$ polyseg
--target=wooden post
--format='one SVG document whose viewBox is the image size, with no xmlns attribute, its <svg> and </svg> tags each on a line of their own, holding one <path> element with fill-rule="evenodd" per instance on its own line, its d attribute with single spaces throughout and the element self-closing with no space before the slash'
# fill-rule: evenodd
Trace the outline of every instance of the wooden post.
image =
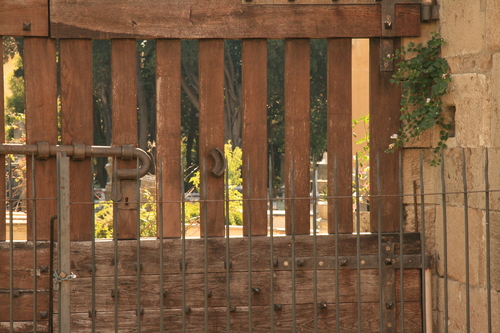
<svg viewBox="0 0 500 333">
<path fill-rule="evenodd" d="M 295 234 L 310 234 L 310 228 L 310 79 L 310 39 L 286 39 L 285 44 L 285 170 L 285 198 L 292 198 L 292 183 L 293 185 L 293 197 L 299 199 L 293 199 L 293 206 L 291 200 L 286 200 L 286 212 L 285 221 L 287 234 L 292 234 L 293 219 L 295 227 Z"/>
<path fill-rule="evenodd" d="M 399 230 L 399 223 L 398 170 L 398 153 L 385 153 L 392 141 L 390 136 L 397 133 L 400 125 L 400 100 L 401 94 L 400 87 L 389 82 L 395 71 L 380 71 L 380 61 L 381 57 L 380 46 L 380 38 L 371 38 L 370 43 L 370 122 L 369 128 L 370 143 L 370 232 L 378 232 L 378 201 L 376 196 L 379 192 L 377 181 L 377 159 L 379 159 L 381 192 L 381 204 L 382 232 L 393 232 Z M 394 40 L 394 48 L 400 48 L 400 38 Z"/>
<path fill-rule="evenodd" d="M 111 41 L 112 94 L 112 141 L 114 146 L 129 145 L 137 146 L 138 142 L 137 107 L 137 96 L 136 83 L 137 79 L 136 62 L 136 42 L 132 39 L 116 39 Z M 135 180 L 121 180 L 114 186 L 119 186 L 118 191 L 119 201 L 115 223 L 118 230 L 117 235 L 118 239 L 134 239 L 138 237 L 136 228 L 138 203 L 137 202 L 137 186 Z M 129 168 L 133 169 L 137 167 L 136 160 L 126 161 L 118 160 L 117 165 L 118 168 Z"/>
<path fill-rule="evenodd" d="M 207 201 L 206 205 L 201 204 L 201 223 L 200 227 L 201 235 L 204 236 L 204 223 L 207 223 L 207 236 L 224 236 L 225 232 L 224 223 L 224 176 L 216 177 L 211 174 L 213 162 L 209 155 L 212 150 L 216 148 L 224 150 L 224 43 L 223 39 L 205 39 L 199 41 L 199 97 L 200 105 L 199 128 L 199 153 L 201 179 L 200 198 Z M 202 211 L 205 206 L 207 210 L 206 214 Z M 202 183 L 205 178 L 206 184 Z"/>
<path fill-rule="evenodd" d="M 26 110 L 26 142 L 33 145 L 38 141 L 46 141 L 53 145 L 57 144 L 58 133 L 57 128 L 57 106 L 56 102 L 57 90 L 56 47 L 54 39 L 46 38 L 26 37 L 24 41 L 24 63 Z M 32 240 L 33 228 L 37 227 L 37 240 L 50 240 L 50 220 L 52 216 L 57 214 L 57 207 L 56 202 L 57 192 L 56 159 L 51 157 L 46 160 L 35 160 L 35 167 L 36 171 L 34 176 L 31 167 L 32 161 L 30 156 L 26 157 L 27 168 L 28 217 L 27 226 L 27 239 Z M 36 198 L 33 193 L 33 178 L 36 182 Z M 29 199 L 44 199 L 42 201 L 33 201 Z"/>
<path fill-rule="evenodd" d="M 70 145 L 74 143 L 82 143 L 88 146 L 93 144 L 93 93 L 92 70 L 92 41 L 85 39 L 64 39 L 60 41 L 61 87 L 61 102 L 62 106 L 61 113 L 61 136 L 63 145 Z M 71 203 L 71 240 L 78 241 L 91 240 L 93 232 L 91 224 L 93 211 L 93 193 L 89 193 L 92 183 L 91 168 L 92 158 L 87 158 L 80 161 L 71 160 Z"/>
<path fill-rule="evenodd" d="M 5 212 L 6 208 L 5 199 L 6 199 L 5 162 L 5 155 L 0 155 L 0 174 L 4 175 L 4 180 L 0 182 L 0 241 L 6 241 L 6 216 Z M 0 100 L 2 101 L 0 104 L 0 113 L 4 118 L 4 83 L 3 76 L 4 78 L 3 69 L 3 64 L 0 68 Z M 5 134 L 5 125 L 0 128 L 0 142 L 4 142 Z M 0 39 L 2 39 L 1 35 Z"/>
<path fill-rule="evenodd" d="M 157 51 L 156 56 L 157 65 L 156 69 L 157 129 L 157 145 L 162 148 L 157 150 L 157 159 L 162 161 L 161 170 L 157 169 L 157 175 L 161 171 L 163 182 L 163 217 L 163 221 L 157 221 L 163 224 L 163 237 L 181 237 L 181 207 L 180 203 L 181 187 L 180 171 L 181 163 L 181 52 L 181 41 L 177 39 L 168 40 L 160 39 L 156 42 Z M 160 189 L 157 176 L 157 192 Z M 158 192 L 157 198 L 161 198 Z"/>
<path fill-rule="evenodd" d="M 352 41 L 349 37 L 344 39 L 328 39 L 328 90 L 327 94 L 328 108 L 327 120 L 328 124 L 328 197 L 328 233 L 335 233 L 335 216 L 338 215 L 338 233 L 353 233 L 352 184 Z M 335 194 L 342 198 L 337 199 L 338 212 L 334 211 L 336 199 L 332 198 Z M 335 178 L 335 159 L 337 164 Z M 335 193 L 335 185 L 337 189 L 337 193 Z"/>
<path fill-rule="evenodd" d="M 244 234 L 248 235 L 248 226 L 251 222 L 252 235 L 267 235 L 267 39 L 245 39 L 242 44 L 242 102 L 243 124 L 242 138 L 243 158 L 242 174 L 243 178 L 243 200 L 256 199 L 250 202 L 244 200 Z M 250 185 L 250 198 L 247 192 Z M 248 178 L 250 172 L 250 181 Z"/>
</svg>

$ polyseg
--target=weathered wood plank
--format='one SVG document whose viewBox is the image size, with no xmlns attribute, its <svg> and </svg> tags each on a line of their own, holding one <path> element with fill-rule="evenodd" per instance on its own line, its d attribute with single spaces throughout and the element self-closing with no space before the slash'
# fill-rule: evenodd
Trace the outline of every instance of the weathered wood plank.
<svg viewBox="0 0 500 333">
<path fill-rule="evenodd" d="M 127 145 L 137 146 L 138 142 L 137 105 L 137 80 L 136 41 L 131 39 L 125 40 L 112 40 L 111 45 L 112 96 L 112 141 L 114 146 Z M 114 221 L 119 239 L 135 239 L 137 235 L 137 183 L 133 180 L 120 180 L 120 193 L 119 193 L 121 204 L 118 205 L 117 216 Z M 117 167 L 135 169 L 137 166 L 136 160 L 126 161 L 117 160 Z M 127 199 L 128 205 L 123 204 Z"/>
<path fill-rule="evenodd" d="M 33 289 L 33 275 L 34 268 L 33 247 L 26 247 L 24 248 L 15 248 L 14 253 L 14 289 Z M 48 289 L 49 285 L 49 268 L 50 264 L 49 249 L 46 245 L 39 245 L 37 248 L 37 287 L 40 289 Z M 10 284 L 10 270 L 9 266 L 10 258 L 10 253 L 8 248 L 0 250 L 0 261 L 3 266 L 0 272 L 0 289 L 8 289 Z M 2 311 L 4 304 L 0 304 L 0 311 Z"/>
<path fill-rule="evenodd" d="M 328 128 L 328 193 L 328 233 L 335 233 L 335 223 L 338 219 L 338 233 L 353 233 L 352 186 L 352 61 L 352 41 L 349 37 L 345 39 L 328 39 L 328 81 L 327 90 L 328 112 L 327 116 Z M 341 197 L 336 200 L 333 196 Z M 338 207 L 337 212 L 334 207 Z"/>
<path fill-rule="evenodd" d="M 215 3 L 198 0 L 181 1 L 173 0 L 144 0 L 129 2 L 98 0 L 91 0 L 83 3 L 76 0 L 51 0 L 51 33 L 54 38 L 75 38 L 79 37 L 94 38 L 178 38 L 302 38 L 313 37 L 322 38 L 345 37 L 361 38 L 381 36 L 381 5 L 303 5 L 255 6 L 242 5 L 239 0 L 220 0 Z M 396 6 L 395 36 L 418 36 L 420 32 L 420 5 L 415 5 Z"/>
<path fill-rule="evenodd" d="M 47 37 L 49 33 L 49 9 L 48 11 L 49 0 L 2 0 L 0 3 L 0 35 L 15 36 L 30 36 Z"/>
<path fill-rule="evenodd" d="M 369 100 L 370 110 L 370 122 L 369 126 L 370 140 L 370 231 L 377 232 L 379 220 L 378 214 L 379 210 L 378 197 L 379 191 L 377 175 L 378 171 L 378 165 L 380 166 L 381 202 L 381 232 L 393 232 L 399 230 L 399 183 L 398 174 L 399 170 L 398 153 L 385 153 L 392 141 L 391 135 L 398 133 L 400 122 L 400 105 L 401 91 L 399 86 L 390 83 L 393 73 L 389 71 L 380 72 L 380 45 L 381 39 L 373 37 L 370 41 L 370 96 Z M 400 39 L 395 39 L 394 46 L 395 50 L 400 47 Z"/>
<path fill-rule="evenodd" d="M 169 239 L 164 241 L 164 263 L 160 266 L 159 253 L 159 240 L 141 241 L 141 256 L 143 263 L 143 274 L 158 274 L 162 266 L 165 273 L 172 273 L 181 272 L 180 265 L 182 258 L 182 248 L 180 239 Z M 204 273 L 204 239 L 186 239 L 186 249 L 187 273 Z M 90 250 L 91 242 L 72 242 L 72 252 L 73 272 L 78 276 L 91 276 L 89 269 L 91 263 Z M 119 275 L 136 275 L 135 266 L 137 256 L 136 241 L 120 241 L 119 246 L 119 254 L 118 269 Z M 229 247 L 230 253 L 231 271 L 248 271 L 248 238 L 231 238 Z M 270 237 L 254 237 L 252 241 L 252 266 L 254 271 L 268 271 L 270 255 Z M 112 276 L 114 271 L 113 262 L 109 259 L 113 257 L 114 249 L 112 241 L 97 242 L 96 259 L 96 276 Z M 209 272 L 225 272 L 226 240 L 222 238 L 210 238 L 208 242 Z M 317 236 L 317 256 L 335 256 L 335 239 L 334 235 Z M 356 237 L 352 235 L 343 234 L 339 236 L 339 256 L 356 256 Z M 291 257 L 291 237 L 274 237 L 274 258 Z M 296 257 L 313 257 L 313 247 L 310 236 L 304 236 L 296 235 Z M 378 235 L 361 235 L 361 255 L 378 255 Z M 404 243 L 405 254 L 420 254 L 420 234 L 405 234 Z M 399 234 L 384 235 L 382 237 L 382 242 L 395 242 L 396 253 L 399 253 Z"/>
<path fill-rule="evenodd" d="M 157 160 L 161 162 L 161 166 L 157 164 L 158 171 L 157 175 L 161 172 L 163 182 L 162 186 L 163 194 L 158 193 L 157 198 L 162 198 L 163 220 L 157 223 L 163 223 L 163 237 L 181 237 L 181 209 L 180 205 L 181 195 L 181 106 L 181 41 L 176 39 L 170 40 L 156 40 L 156 59 L 157 65 L 156 69 L 157 129 L 157 145 L 162 148 L 157 150 Z M 159 178 L 157 176 L 157 191 L 160 191 Z"/>
<path fill-rule="evenodd" d="M 20 291 L 19 296 L 14 297 L 12 306 L 14 313 L 14 321 L 27 321 L 32 320 L 33 316 L 34 301 L 33 293 L 30 289 L 29 291 Z M 0 291 L 0 304 L 5 305 L 5 311 L 0 311 L 0 322 L 9 322 L 10 316 L 10 311 L 8 306 L 10 303 L 10 296 L 8 292 L 4 292 L 5 290 Z M 37 311 L 49 311 L 49 291 L 43 291 L 37 293 Z"/>
<path fill-rule="evenodd" d="M 309 206 L 310 198 L 310 79 L 310 39 L 286 39 L 285 44 L 285 76 L 284 80 L 285 98 L 285 195 L 288 199 L 285 206 L 286 212 L 286 234 L 310 234 L 310 210 Z"/>
<path fill-rule="evenodd" d="M 199 100 L 200 104 L 199 121 L 199 155 L 201 180 L 200 185 L 200 206 L 201 222 L 200 226 L 201 236 L 205 235 L 205 226 L 208 236 L 224 236 L 225 232 L 224 223 L 224 176 L 215 177 L 211 172 L 215 162 L 210 156 L 212 149 L 224 150 L 224 41 L 220 39 L 199 40 Z"/>
<path fill-rule="evenodd" d="M 160 305 L 160 297 L 163 297 L 165 309 L 177 309 L 183 307 L 182 273 L 165 275 L 165 283 L 161 289 L 158 275 L 147 275 L 141 276 L 141 306 L 145 309 L 158 309 Z M 90 277 L 80 277 L 71 282 L 71 308 L 73 312 L 85 312 L 92 308 L 92 281 Z M 231 272 L 229 276 L 230 282 L 230 304 L 241 308 L 249 305 L 248 294 L 248 272 Z M 137 276 L 119 276 L 119 312 L 137 309 Z M 195 308 L 204 306 L 204 273 L 186 274 L 186 306 Z M 379 303 L 379 276 L 377 268 L 360 271 L 362 303 Z M 272 274 L 274 281 L 274 303 L 292 305 L 292 271 L 277 271 Z M 211 293 L 209 300 L 209 307 L 222 307 L 227 305 L 226 280 L 226 273 L 209 273 L 207 286 Z M 339 303 L 356 303 L 358 291 L 356 287 L 357 275 L 356 270 L 339 270 Z M 319 301 L 331 304 L 336 302 L 335 287 L 335 275 L 333 270 L 317 270 L 317 296 Z M 313 270 L 296 272 L 296 304 L 309 304 L 314 302 Z M 270 284 L 271 276 L 269 272 L 252 272 L 252 285 L 260 290 L 259 294 L 254 294 L 251 302 L 252 306 L 265 306 L 270 304 L 271 295 Z M 114 299 L 110 293 L 114 288 L 114 281 L 108 277 L 97 277 L 96 282 L 96 312 L 107 311 L 114 306 Z M 421 297 L 420 270 L 416 269 L 408 269 L 404 274 L 405 302 L 418 302 Z M 397 293 L 396 300 L 400 301 L 399 294 L 399 275 L 395 285 Z M 166 297 L 161 294 L 160 289 L 166 291 Z"/>
<path fill-rule="evenodd" d="M 82 143 L 88 146 L 93 145 L 93 92 L 92 69 L 92 41 L 87 39 L 75 40 L 60 40 L 61 92 L 61 132 L 62 144 L 69 145 L 76 143 Z M 93 231 L 92 224 L 93 205 L 93 201 L 91 167 L 92 159 L 87 158 L 81 161 L 72 161 L 70 165 L 71 181 L 70 189 L 71 211 L 71 241 L 92 240 Z"/>
<path fill-rule="evenodd" d="M 26 110 L 26 142 L 33 145 L 38 141 L 46 141 L 53 145 L 57 144 L 58 137 L 57 104 L 56 98 L 57 92 L 56 45 L 54 39 L 29 37 L 24 39 L 24 67 Z M 36 192 L 36 197 L 44 202 L 28 200 L 27 223 L 27 237 L 30 241 L 33 237 L 33 228 L 37 227 L 37 240 L 50 240 L 50 218 L 57 213 L 56 200 L 57 195 L 56 158 L 34 161 L 35 169 L 35 176 L 32 170 L 32 158 L 27 156 L 27 199 L 34 199 L 33 186 L 33 180 L 35 180 Z"/>
<path fill-rule="evenodd" d="M 17 321 L 13 323 L 13 331 L 10 331 L 10 322 L 0 322 L 0 332 L 9 332 L 18 333 L 33 332 L 35 331 L 33 321 Z M 37 324 L 37 332 L 43 333 L 45 332 L 49 332 L 48 321 L 44 320 L 46 321 L 38 321 Z"/>
<path fill-rule="evenodd" d="M 358 332 L 357 313 L 357 305 L 353 303 L 341 303 L 340 308 L 340 324 L 341 332 Z M 361 332 L 380 332 L 379 322 L 378 305 L 364 303 L 361 307 L 362 315 Z M 420 302 L 407 302 L 405 309 L 405 332 L 413 333 L 422 332 Z M 312 304 L 296 306 L 296 329 L 300 332 L 314 332 L 314 308 Z M 253 306 L 252 327 L 254 331 L 263 332 L 270 332 L 270 319 L 271 311 L 269 306 Z M 275 324 L 274 331 L 279 332 L 292 332 L 292 305 L 283 305 L 282 310 L 274 312 Z M 208 332 L 219 332 L 226 329 L 226 307 L 215 307 L 209 309 L 209 321 Z M 237 307 L 235 312 L 230 313 L 231 327 L 231 332 L 248 332 L 248 307 Z M 191 308 L 190 312 L 186 317 L 186 330 L 190 332 L 200 332 L 205 331 L 204 322 L 204 308 Z M 162 312 L 165 319 L 165 331 L 172 332 L 182 332 L 182 309 L 167 309 Z M 336 324 L 334 304 L 329 304 L 326 309 L 318 311 L 318 330 L 324 332 L 330 332 Z M 145 332 L 159 332 L 159 317 L 161 312 L 157 309 L 146 309 L 142 318 L 142 327 Z M 121 311 L 119 315 L 119 326 L 120 332 L 135 332 L 137 325 L 135 311 Z M 88 332 L 91 328 L 92 321 L 87 312 L 72 314 L 72 332 Z M 97 331 L 106 331 L 114 326 L 114 312 L 97 313 Z M 397 327 L 400 325 L 398 314 Z M 57 323 L 57 316 L 54 317 Z"/>
<path fill-rule="evenodd" d="M 4 212 L 6 208 L 6 204 L 4 200 L 6 199 L 6 181 L 0 181 L 0 212 Z M 6 241 L 6 218 L 5 214 L 0 214 L 0 241 Z M 4 101 L 4 82 L 3 65 L 0 68 L 0 100 Z M 5 155 L 0 155 L 0 174 L 5 175 L 5 161 Z M 0 142 L 4 143 L 5 139 L 5 126 L 1 126 L 0 133 Z M 0 115 L 4 116 L 4 102 L 0 103 Z M 3 40 L 1 34 L 0 35 L 0 39 Z"/>
<path fill-rule="evenodd" d="M 242 48 L 242 102 L 243 124 L 242 140 L 243 160 L 242 174 L 243 178 L 243 198 L 247 200 L 251 198 L 258 200 L 244 201 L 243 211 L 244 223 L 244 234 L 247 235 L 249 224 L 251 224 L 252 235 L 267 235 L 267 126 L 267 39 L 248 39 L 243 41 Z"/>
</svg>

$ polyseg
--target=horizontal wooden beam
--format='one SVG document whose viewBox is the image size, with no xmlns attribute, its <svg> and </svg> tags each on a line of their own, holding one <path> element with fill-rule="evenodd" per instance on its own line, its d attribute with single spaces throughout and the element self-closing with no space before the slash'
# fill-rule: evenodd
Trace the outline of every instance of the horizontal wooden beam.
<svg viewBox="0 0 500 333">
<path fill-rule="evenodd" d="M 0 35 L 9 36 L 32 36 L 41 37 L 48 36 L 49 32 L 49 17 L 48 4 L 49 0 L 0 0 Z"/>
<path fill-rule="evenodd" d="M 319 38 L 346 37 L 356 38 L 371 37 L 380 37 L 382 33 L 381 20 L 381 7 L 379 3 L 355 5 L 269 5 L 254 6 L 243 5 L 240 0 L 188 0 L 184 1 L 172 0 L 142 0 L 132 1 L 88 0 L 84 2 L 76 0 L 51 0 L 51 35 L 55 38 L 181 38 L 185 39 L 206 38 Z M 395 13 L 394 36 L 420 36 L 420 5 L 416 4 L 396 5 Z"/>
</svg>

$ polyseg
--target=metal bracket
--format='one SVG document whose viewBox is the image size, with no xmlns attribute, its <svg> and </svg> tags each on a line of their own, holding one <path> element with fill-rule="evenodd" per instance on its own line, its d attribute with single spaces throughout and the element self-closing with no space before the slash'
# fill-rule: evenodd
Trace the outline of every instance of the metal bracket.
<svg viewBox="0 0 500 333">
<path fill-rule="evenodd" d="M 395 312 L 396 308 L 395 285 L 395 266 L 396 257 L 394 253 L 394 243 L 381 243 L 382 251 L 382 259 L 383 261 L 380 266 L 381 282 L 381 300 L 383 308 L 382 314 L 382 318 L 381 318 L 384 329 L 383 331 L 389 333 L 396 332 L 396 316 Z"/>
<path fill-rule="evenodd" d="M 381 38 L 380 41 L 380 71 L 385 72 L 392 72 L 394 69 L 394 63 L 393 59 L 394 53 L 394 39 L 392 38 Z"/>
</svg>

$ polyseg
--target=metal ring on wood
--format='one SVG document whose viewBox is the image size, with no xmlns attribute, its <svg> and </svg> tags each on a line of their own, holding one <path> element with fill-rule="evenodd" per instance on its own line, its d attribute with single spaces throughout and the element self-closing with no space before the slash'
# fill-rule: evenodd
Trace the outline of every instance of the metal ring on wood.
<svg viewBox="0 0 500 333">
<path fill-rule="evenodd" d="M 49 142 L 45 141 L 38 141 L 36 142 L 37 150 L 36 159 L 43 160 L 45 160 L 49 158 L 50 154 L 50 147 Z"/>
<path fill-rule="evenodd" d="M 225 165 L 225 161 L 223 152 L 218 148 L 213 148 L 215 149 L 212 149 L 209 155 L 213 158 L 214 162 L 214 166 L 212 168 L 211 172 L 214 177 L 221 177 L 224 173 Z"/>
</svg>

